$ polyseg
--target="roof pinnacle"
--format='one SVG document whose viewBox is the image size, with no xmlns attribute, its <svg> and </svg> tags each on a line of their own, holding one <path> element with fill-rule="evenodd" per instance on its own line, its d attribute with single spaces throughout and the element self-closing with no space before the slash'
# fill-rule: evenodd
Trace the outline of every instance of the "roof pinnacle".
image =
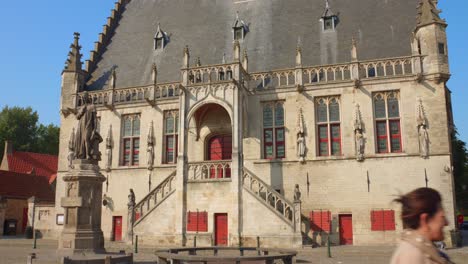
<svg viewBox="0 0 468 264">
<path fill-rule="evenodd" d="M 438 8 L 437 10 L 437 5 L 438 1 L 432 0 L 420 0 L 420 2 L 418 5 L 417 10 L 418 8 L 417 24 L 416 28 L 430 24 L 435 23 L 443 24 L 444 25 L 446 24 L 445 20 L 441 19 L 439 15 L 441 12 Z"/>
<path fill-rule="evenodd" d="M 79 44 L 80 33 L 76 32 L 74 34 L 74 40 L 70 47 L 70 52 L 68 53 L 68 57 L 65 63 L 65 66 L 64 71 L 75 72 L 81 72 L 82 68 L 82 64 L 81 59 L 82 55 L 80 51 L 81 50 L 81 46 Z"/>
</svg>

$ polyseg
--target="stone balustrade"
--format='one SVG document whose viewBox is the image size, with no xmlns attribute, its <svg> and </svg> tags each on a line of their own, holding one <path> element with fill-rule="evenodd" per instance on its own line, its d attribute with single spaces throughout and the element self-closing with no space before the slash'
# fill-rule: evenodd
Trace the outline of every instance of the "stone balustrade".
<svg viewBox="0 0 468 264">
<path fill-rule="evenodd" d="M 231 166 L 232 160 L 223 160 L 221 161 L 213 161 L 191 162 L 188 165 L 188 181 L 204 181 L 211 180 L 215 181 L 221 179 L 231 179 Z"/>
<path fill-rule="evenodd" d="M 189 86 L 210 85 L 216 83 L 230 82 L 234 80 L 233 71 L 238 66 L 240 70 L 240 80 L 236 80 L 243 84 L 245 88 L 251 91 L 260 91 L 277 88 L 292 88 L 296 86 L 307 86 L 338 82 L 353 82 L 356 80 L 366 80 L 366 79 L 417 75 L 421 73 L 421 56 L 407 56 L 403 57 L 390 58 L 374 60 L 358 61 L 341 64 L 325 65 L 284 69 L 265 72 L 260 72 L 248 73 L 237 63 L 232 63 L 204 66 L 198 66 L 183 70 L 187 72 Z M 103 105 L 126 104 L 136 102 L 142 102 L 146 101 L 153 105 L 157 100 L 171 98 L 177 98 L 181 93 L 181 82 L 173 82 L 147 86 L 93 91 L 89 91 L 88 94 L 94 105 Z M 84 92 L 77 95 L 77 102 L 78 106 L 82 105 Z"/>
<path fill-rule="evenodd" d="M 243 171 L 243 177 L 242 181 L 244 189 L 245 189 L 255 196 L 276 213 L 280 215 L 286 222 L 292 226 L 294 226 L 294 221 L 293 217 L 294 211 L 294 207 L 293 203 L 289 201 L 283 196 L 277 192 L 267 184 L 248 170 L 244 168 Z"/>
<path fill-rule="evenodd" d="M 137 225 L 140 221 L 160 204 L 175 191 L 175 186 L 173 186 L 173 182 L 176 176 L 176 171 L 174 171 L 145 197 L 141 201 L 135 205 L 134 209 L 135 221 L 134 225 Z"/>
</svg>

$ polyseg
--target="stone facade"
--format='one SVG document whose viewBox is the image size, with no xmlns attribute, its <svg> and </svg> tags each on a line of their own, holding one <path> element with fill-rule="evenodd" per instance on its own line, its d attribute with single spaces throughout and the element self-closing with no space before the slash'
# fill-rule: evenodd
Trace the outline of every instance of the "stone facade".
<svg viewBox="0 0 468 264">
<path fill-rule="evenodd" d="M 279 247 L 297 247 L 303 244 L 324 244 L 328 234 L 311 227 L 310 212 L 323 210 L 331 213 L 331 243 L 343 244 L 343 228 L 351 229 L 351 243 L 359 245 L 383 243 L 393 243 L 402 227 L 398 207 L 391 202 L 398 195 L 426 185 L 440 191 L 444 197 L 444 207 L 450 219 L 454 216 L 453 184 L 450 142 L 452 122 L 449 90 L 445 85 L 449 75 L 446 45 L 445 22 L 425 20 L 415 25 L 414 36 L 410 34 L 399 44 L 413 47 L 408 53 L 398 57 L 376 57 L 361 60 L 357 42 L 349 39 L 348 60 L 338 64 L 322 57 L 322 63 L 332 65 L 305 66 L 303 58 L 307 43 L 297 43 L 295 65 L 282 69 L 249 71 L 252 53 L 259 60 L 256 50 L 242 51 L 243 40 L 232 41 L 230 58 L 223 58 L 222 64 L 202 65 L 199 60 L 192 66 L 191 49 L 185 48 L 181 57 L 180 79 L 172 79 L 169 84 L 158 81 L 159 67 L 144 69 L 151 81 L 142 86 L 135 80 L 134 85 L 117 87 L 121 75 L 128 83 L 133 73 L 119 72 L 117 58 L 111 73 L 99 77 L 108 80 L 102 89 L 88 91 L 98 111 L 101 135 L 112 139 L 113 144 L 101 144 L 101 153 L 107 153 L 99 164 L 106 181 L 103 187 L 105 203 L 102 212 L 102 227 L 105 239 L 118 238 L 133 241 L 127 234 L 138 234 L 140 243 L 158 245 L 192 245 L 196 236 L 198 245 L 220 244 L 220 214 L 226 214 L 227 245 L 257 245 Z M 69 137 L 77 122 L 74 114 L 83 100 L 83 91 L 96 86 L 97 63 L 113 60 L 102 47 L 110 44 L 108 54 L 114 53 L 122 34 L 109 43 L 110 33 L 129 24 L 129 18 L 122 17 L 122 26 L 116 22 L 127 12 L 132 16 L 137 4 L 132 1 L 118 1 L 85 71 L 78 62 L 81 57 L 77 34 L 69 56 L 68 65 L 62 74 L 61 125 L 57 201 L 64 197 L 65 185 L 63 178 L 68 170 Z M 284 140 L 274 145 L 276 158 L 268 158 L 264 110 L 269 103 L 282 104 Z M 318 109 L 322 100 L 338 103 L 338 118 L 331 126 L 339 125 L 338 135 L 320 135 L 322 125 Z M 372 231 L 372 210 L 394 210 L 395 230 Z M 374 110 L 380 97 L 396 101 L 398 115 L 384 120 L 386 133 L 378 129 L 381 121 Z M 227 160 L 210 159 L 213 149 L 209 148 L 214 136 L 227 136 L 231 139 L 232 150 Z M 429 154 L 422 157 L 418 119 L 421 115 L 419 109 L 423 109 L 429 137 Z M 189 212 L 206 212 L 206 231 L 191 231 Z M 130 213 L 127 204 L 129 187 L 135 191 L 136 205 Z M 335 33 L 322 37 L 323 48 L 338 41 Z M 176 113 L 175 131 L 167 132 L 167 116 Z M 294 62 L 294 50 L 280 50 L 278 56 Z M 302 132 L 305 154 L 298 155 L 298 136 Z M 294 203 L 294 191 L 297 183 L 301 192 L 301 203 Z M 170 154 L 169 139 L 176 139 L 175 159 Z M 343 227 L 342 216 L 352 216 L 351 226 Z M 423 0 L 422 4 L 435 9 L 433 1 Z M 330 11 L 321 19 L 337 19 Z M 135 223 L 127 223 L 131 214 L 135 214 Z M 323 155 L 323 145 L 325 141 L 329 155 Z M 128 118 L 137 122 L 126 128 Z M 116 219 L 121 219 L 120 230 L 116 229 Z M 398 128 L 388 126 L 396 119 Z M 392 153 L 380 153 L 383 147 Z M 452 220 L 447 230 L 455 228 Z M 64 210 L 57 205 L 57 214 Z M 128 225 L 133 232 L 125 232 Z M 284 158 L 280 149 L 284 145 Z"/>
</svg>

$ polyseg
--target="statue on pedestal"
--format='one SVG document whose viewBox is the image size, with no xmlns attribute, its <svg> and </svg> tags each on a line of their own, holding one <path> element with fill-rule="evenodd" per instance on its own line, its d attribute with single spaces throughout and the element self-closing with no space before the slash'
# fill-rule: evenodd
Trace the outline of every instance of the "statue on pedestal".
<svg viewBox="0 0 468 264">
<path fill-rule="evenodd" d="M 417 109 L 417 122 L 418 134 L 419 144 L 420 156 L 423 158 L 428 158 L 429 156 L 429 145 L 430 143 L 428 131 L 428 127 L 427 120 L 424 108 L 421 99 L 419 99 L 419 101 Z"/>
<path fill-rule="evenodd" d="M 97 130 L 97 121 L 96 110 L 95 106 L 91 103 L 91 99 L 86 91 L 83 96 L 84 105 L 80 107 L 76 116 L 79 121 L 77 130 L 75 136 L 74 148 L 75 152 L 75 159 L 85 159 L 97 161 L 101 161 L 101 154 L 99 150 L 99 145 L 103 140 L 101 136 Z"/>
<path fill-rule="evenodd" d="M 299 188 L 299 184 L 297 184 L 295 185 L 294 194 L 294 202 L 300 202 L 301 200 L 301 193 Z"/>
<path fill-rule="evenodd" d="M 73 168 L 73 167 L 72 163 L 75 158 L 75 150 L 74 152 L 75 144 L 75 130 L 73 127 L 70 137 L 68 145 L 68 153 L 67 157 L 68 163 L 68 168 Z"/>
</svg>

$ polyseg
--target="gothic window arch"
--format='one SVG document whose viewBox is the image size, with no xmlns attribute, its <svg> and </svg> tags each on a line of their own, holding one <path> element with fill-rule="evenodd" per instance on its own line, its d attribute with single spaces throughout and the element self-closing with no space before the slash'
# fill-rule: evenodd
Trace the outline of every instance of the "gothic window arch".
<svg viewBox="0 0 468 264">
<path fill-rule="evenodd" d="M 329 97 L 320 97 L 316 99 L 316 122 L 317 126 L 318 142 L 318 156 L 338 156 L 342 155 L 341 129 L 340 98 L 337 96 L 331 96 Z"/>
<path fill-rule="evenodd" d="M 375 125 L 376 137 L 376 149 L 377 153 L 397 153 L 402 152 L 400 117 L 400 104 L 399 106 L 400 95 L 398 91 L 389 91 L 385 92 L 373 93 L 373 101 Z"/>
<path fill-rule="evenodd" d="M 268 102 L 263 104 L 263 154 L 264 158 L 269 159 L 278 159 L 285 158 L 285 137 L 284 114 L 284 101 L 276 101 L 274 102 Z"/>
<path fill-rule="evenodd" d="M 178 133 L 179 113 L 177 109 L 172 111 L 165 111 L 164 114 L 164 163 L 168 164 L 177 162 L 178 142 Z"/>
<path fill-rule="evenodd" d="M 139 164 L 140 137 L 140 114 L 133 114 L 131 115 L 127 115 L 123 116 L 122 123 L 122 143 L 121 166 L 138 166 Z"/>
</svg>

